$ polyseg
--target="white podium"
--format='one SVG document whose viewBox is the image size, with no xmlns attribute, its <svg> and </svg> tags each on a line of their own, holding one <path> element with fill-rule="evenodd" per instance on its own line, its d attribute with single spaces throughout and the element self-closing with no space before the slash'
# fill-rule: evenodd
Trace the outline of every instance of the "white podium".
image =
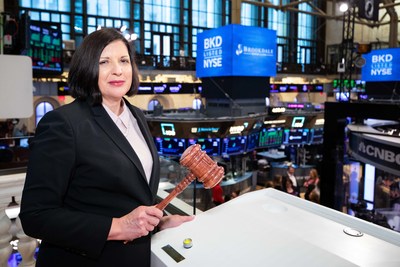
<svg viewBox="0 0 400 267">
<path fill-rule="evenodd" d="M 194 220 L 179 227 L 165 230 L 154 235 L 152 239 L 152 267 L 170 266 L 211 267 L 236 266 L 240 267 L 277 266 L 337 267 L 350 266 L 400 266 L 400 233 L 394 231 L 319 205 L 274 189 L 265 189 L 244 194 L 219 206 L 197 215 Z M 183 248 L 183 241 L 187 238 L 192 238 L 192 248 Z"/>
</svg>

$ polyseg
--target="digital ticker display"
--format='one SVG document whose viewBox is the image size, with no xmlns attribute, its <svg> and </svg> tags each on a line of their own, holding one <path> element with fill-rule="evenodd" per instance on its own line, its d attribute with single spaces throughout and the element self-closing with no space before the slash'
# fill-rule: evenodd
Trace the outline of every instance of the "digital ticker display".
<svg viewBox="0 0 400 267">
<path fill-rule="evenodd" d="M 63 65 L 62 32 L 57 24 L 52 24 L 43 22 L 35 21 L 31 21 L 29 27 L 29 48 L 27 51 L 27 55 L 31 57 L 32 61 L 33 75 L 48 74 L 61 74 L 63 71 Z"/>
<path fill-rule="evenodd" d="M 260 131 L 259 136 L 259 146 L 260 148 L 267 147 L 271 147 L 280 146 L 282 143 L 283 133 L 283 129 L 281 128 L 264 128 Z"/>
</svg>

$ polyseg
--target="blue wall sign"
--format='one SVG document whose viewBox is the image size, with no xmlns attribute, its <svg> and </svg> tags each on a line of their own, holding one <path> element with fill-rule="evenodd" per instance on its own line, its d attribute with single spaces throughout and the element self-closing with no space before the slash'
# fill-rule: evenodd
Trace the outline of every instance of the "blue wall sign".
<svg viewBox="0 0 400 267">
<path fill-rule="evenodd" d="M 400 81 L 400 48 L 392 48 L 390 49 L 386 49 L 374 50 L 367 54 L 362 55 L 366 61 L 365 65 L 362 69 L 362 80 L 367 82 L 374 81 Z"/>
<path fill-rule="evenodd" d="M 202 32 L 197 35 L 198 40 L 197 47 L 196 73 L 197 77 L 235 76 L 258 76 L 267 77 L 276 76 L 276 31 L 264 28 L 232 24 L 222 27 Z"/>
</svg>

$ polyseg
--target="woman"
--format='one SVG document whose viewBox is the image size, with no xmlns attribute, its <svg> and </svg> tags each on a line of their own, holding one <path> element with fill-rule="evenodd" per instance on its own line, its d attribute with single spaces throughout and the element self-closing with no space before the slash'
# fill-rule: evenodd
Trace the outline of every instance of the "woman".
<svg viewBox="0 0 400 267">
<path fill-rule="evenodd" d="M 163 216 L 163 212 L 154 206 L 159 182 L 159 161 L 154 143 L 145 118 L 141 111 L 124 99 L 124 95 L 131 96 L 137 92 L 139 81 L 138 72 L 129 43 L 115 29 L 102 29 L 87 36 L 75 52 L 70 68 L 68 80 L 72 95 L 76 100 L 46 114 L 40 121 L 33 140 L 30 145 L 31 151 L 22 199 L 20 217 L 25 234 L 42 240 L 36 266 L 150 266 L 150 244 L 151 232 L 156 228 L 163 229 L 177 226 L 184 222 L 192 220 L 192 216 Z"/>
<path fill-rule="evenodd" d="M 285 181 L 285 184 L 286 192 L 290 194 L 295 196 L 299 196 L 299 192 L 297 191 L 296 186 L 295 188 L 291 179 L 287 178 Z"/>
<path fill-rule="evenodd" d="M 315 202 L 319 202 L 319 199 L 318 201 L 316 200 L 319 195 L 319 187 L 318 189 L 319 183 L 319 176 L 317 170 L 313 168 L 314 169 L 311 169 L 309 174 L 309 178 L 303 185 L 306 189 L 306 191 L 304 195 L 304 198 L 307 200 L 311 200 L 311 197 L 310 197 L 313 193 L 314 201 Z"/>
</svg>

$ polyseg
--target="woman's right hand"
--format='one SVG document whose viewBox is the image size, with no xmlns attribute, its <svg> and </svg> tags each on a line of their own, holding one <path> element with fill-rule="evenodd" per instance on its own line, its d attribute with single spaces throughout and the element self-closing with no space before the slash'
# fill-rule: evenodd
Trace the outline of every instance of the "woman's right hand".
<svg viewBox="0 0 400 267">
<path fill-rule="evenodd" d="M 154 206 L 140 206 L 122 217 L 118 218 L 113 218 L 111 228 L 108 236 L 108 240 L 122 240 L 128 242 L 141 237 L 146 236 L 158 225 L 163 215 L 162 211 Z"/>
</svg>

